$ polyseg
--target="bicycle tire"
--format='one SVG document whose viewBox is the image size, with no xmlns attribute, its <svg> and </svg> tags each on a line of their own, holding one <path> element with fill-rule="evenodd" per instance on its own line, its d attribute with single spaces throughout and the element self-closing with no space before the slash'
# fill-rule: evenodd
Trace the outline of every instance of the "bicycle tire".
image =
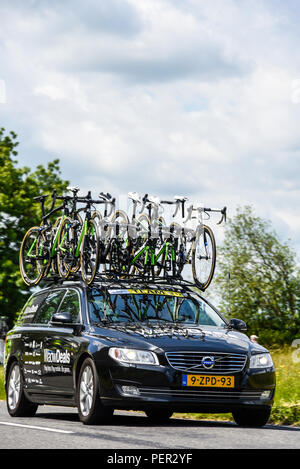
<svg viewBox="0 0 300 469">
<path fill-rule="evenodd" d="M 163 245 L 167 239 L 166 234 L 162 228 L 166 228 L 166 224 L 165 219 L 161 216 L 157 218 L 158 226 L 158 230 L 159 236 L 157 239 L 155 248 L 156 254 L 158 253 Z M 162 262 L 156 263 L 156 264 L 153 268 L 154 273 L 155 277 L 159 277 L 161 273 L 164 268 L 164 261 L 165 259 L 163 257 Z M 160 233 L 160 229 L 161 227 L 161 231 Z"/>
<path fill-rule="evenodd" d="M 211 229 L 207 226 L 203 224 L 203 229 L 200 234 L 193 242 L 191 258 L 192 272 L 195 284 L 203 291 L 208 288 L 212 280 L 214 273 L 216 262 L 216 247 L 215 238 L 213 233 Z"/>
<path fill-rule="evenodd" d="M 166 260 L 170 262 L 170 266 L 169 270 L 171 270 L 173 278 L 178 275 L 177 268 L 176 258 L 178 254 L 178 239 L 177 235 L 181 229 L 181 225 L 176 222 L 172 222 L 170 225 L 170 234 L 163 234 L 162 241 L 160 238 L 156 247 L 156 252 L 159 252 L 162 246 L 170 237 L 171 233 L 175 233 L 175 239 L 173 243 L 171 243 L 173 247 L 175 254 L 175 259 L 172 259 L 171 249 L 169 252 L 169 259 L 166 259 L 164 254 L 161 262 L 156 264 L 154 268 L 155 275 L 156 277 L 160 276 L 161 272 L 164 271 L 164 276 L 169 276 L 167 272 L 166 264 Z M 162 217 L 158 218 L 163 221 L 162 226 L 166 227 L 166 223 Z"/>
<path fill-rule="evenodd" d="M 99 255 L 99 237 L 97 225 L 94 220 L 90 219 L 87 223 L 87 229 L 83 239 L 81 248 L 80 257 L 80 261 L 81 275 L 84 282 L 88 285 L 92 283 L 94 279 L 98 269 Z"/>
<path fill-rule="evenodd" d="M 51 262 L 49 262 L 49 266 L 48 267 L 45 271 L 43 277 L 46 277 L 48 274 L 51 267 L 52 273 L 52 274 L 56 275 L 59 274 L 57 264 L 57 257 L 55 254 L 55 256 L 51 258 Z M 55 234 L 60 224 L 62 217 L 63 216 L 59 216 L 55 221 L 52 226 L 51 241 L 52 244 L 55 236 Z M 50 254 L 51 256 L 51 252 L 50 250 Z"/>
<path fill-rule="evenodd" d="M 57 264 L 58 272 L 61 278 L 65 280 L 68 278 L 71 273 L 75 273 L 79 270 L 80 266 L 80 254 L 75 258 L 75 252 L 77 247 L 77 243 L 76 230 L 81 230 L 82 226 L 82 219 L 77 213 L 76 215 L 77 221 L 70 217 L 66 217 L 63 221 L 61 227 L 58 229 L 60 230 L 57 249 Z M 78 222 L 77 226 L 74 226 L 74 221 Z"/>
<path fill-rule="evenodd" d="M 60 232 L 58 241 L 57 254 L 57 266 L 60 277 L 65 280 L 69 277 L 71 271 L 71 267 L 73 263 L 73 259 L 70 252 L 72 243 L 72 237 L 71 228 L 72 220 L 67 216 L 62 223 L 60 228 Z"/>
<path fill-rule="evenodd" d="M 136 239 L 132 241 L 131 250 L 131 257 L 133 260 L 136 255 L 142 248 L 147 242 L 148 236 L 147 232 L 149 228 L 151 223 L 149 218 L 147 214 L 142 213 L 137 217 L 136 222 Z M 139 275 L 143 275 L 145 272 L 145 259 L 143 254 L 140 258 L 139 262 L 130 265 L 128 270 L 129 276 Z M 139 231 L 142 232 L 139 235 Z"/>
<path fill-rule="evenodd" d="M 101 214 L 98 210 L 95 210 L 92 212 L 91 219 L 95 220 L 98 225 L 100 223 L 102 219 L 102 215 Z"/>
<path fill-rule="evenodd" d="M 24 236 L 21 245 L 19 255 L 19 267 L 22 278 L 26 285 L 31 286 L 38 284 L 44 275 L 45 269 L 47 269 L 50 259 L 49 252 L 44 249 L 44 239 L 40 229 L 41 228 L 36 226 L 29 229 Z M 39 262 L 44 259 L 43 263 Z"/>
<path fill-rule="evenodd" d="M 128 264 L 129 256 L 128 254 L 131 250 L 131 241 L 128 235 L 124 235 L 122 228 L 120 233 L 116 233 L 112 237 L 113 228 L 108 226 L 106 234 L 106 241 L 108 244 L 103 248 L 107 251 L 106 258 L 104 264 L 104 268 L 105 274 L 107 278 L 112 278 L 113 274 L 118 274 L 124 277 L 128 274 Z M 129 224 L 129 219 L 125 211 L 121 210 L 116 210 L 110 219 L 112 224 L 118 222 L 120 226 Z M 113 241 L 115 237 L 116 241 Z"/>
<path fill-rule="evenodd" d="M 80 266 L 80 257 L 76 257 L 78 258 L 74 258 L 74 260 L 73 264 L 70 269 L 70 275 L 71 273 L 75 273 L 79 270 Z M 76 230 L 80 233 L 83 225 L 83 221 L 81 217 L 77 212 L 74 217 L 76 218 L 79 223 L 80 224 L 75 227 L 71 229 Z M 75 233 L 74 231 L 73 235 L 75 239 L 75 245 L 73 249 L 76 250 L 77 242 L 77 238 L 75 237 Z"/>
</svg>

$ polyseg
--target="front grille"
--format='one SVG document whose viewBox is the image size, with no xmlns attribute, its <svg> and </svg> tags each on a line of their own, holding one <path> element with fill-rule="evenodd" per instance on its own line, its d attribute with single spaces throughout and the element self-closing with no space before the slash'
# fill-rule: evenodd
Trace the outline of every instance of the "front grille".
<svg viewBox="0 0 300 469">
<path fill-rule="evenodd" d="M 242 371 L 246 363 L 247 359 L 247 355 L 215 352 L 198 352 L 182 351 L 180 352 L 170 352 L 166 353 L 167 360 L 172 367 L 183 372 L 196 373 L 200 372 L 203 373 L 222 374 L 236 373 Z M 214 357 L 214 366 L 208 369 L 204 367 L 202 361 L 206 357 Z"/>
<path fill-rule="evenodd" d="M 235 390 L 192 390 L 188 389 L 176 390 L 168 388 L 152 388 L 140 387 L 139 390 L 141 396 L 145 397 L 168 398 L 175 398 L 187 400 L 199 400 L 203 399 L 216 400 L 221 399 L 222 401 L 235 400 L 255 400 L 260 399 L 263 391 L 261 390 L 245 390 L 241 391 Z"/>
</svg>

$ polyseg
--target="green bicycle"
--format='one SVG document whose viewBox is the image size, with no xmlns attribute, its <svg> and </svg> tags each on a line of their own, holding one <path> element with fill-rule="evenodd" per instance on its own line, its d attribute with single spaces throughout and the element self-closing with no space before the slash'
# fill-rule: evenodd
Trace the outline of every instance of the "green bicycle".
<svg viewBox="0 0 300 469">
<path fill-rule="evenodd" d="M 45 201 L 48 195 L 43 195 L 35 197 L 33 199 L 41 203 L 42 221 L 40 226 L 31 227 L 25 234 L 21 244 L 19 256 L 19 263 L 20 271 L 23 281 L 29 286 L 37 285 L 48 273 L 51 266 L 54 273 L 57 273 L 57 265 L 56 260 L 58 240 L 61 227 L 63 221 L 70 213 L 74 211 L 74 207 L 76 196 L 74 191 L 73 196 L 57 196 L 55 189 L 52 194 L 52 203 L 49 212 L 45 214 Z M 57 218 L 54 224 L 52 225 L 50 218 L 57 212 L 63 210 L 63 215 Z M 56 200 L 63 200 L 62 204 L 55 208 Z M 73 206 L 70 211 L 68 205 L 70 201 L 73 201 Z"/>
<path fill-rule="evenodd" d="M 78 201 L 87 204 L 83 208 L 77 209 L 76 214 L 83 210 L 86 214 L 85 219 L 82 225 L 79 223 L 77 218 L 65 217 L 60 228 L 57 255 L 58 272 L 63 280 L 67 279 L 71 273 L 76 273 L 80 267 L 82 279 L 86 284 L 90 284 L 94 279 L 97 272 L 99 260 L 99 237 L 97 223 L 92 217 L 92 212 L 91 207 L 95 204 L 102 204 L 103 200 L 92 200 L 90 190 L 86 198 L 77 198 Z"/>
<path fill-rule="evenodd" d="M 149 196 L 147 193 L 142 200 L 143 205 L 141 211 L 143 212 L 145 205 L 150 215 L 143 213 L 137 218 L 134 226 L 137 230 L 137 236 L 131 242 L 131 248 L 128 252 L 126 266 L 129 276 L 134 276 L 139 275 L 153 277 L 157 276 L 163 267 L 166 277 L 170 271 L 172 276 L 176 276 L 176 241 L 172 236 L 172 229 L 169 238 L 162 242 L 161 232 L 165 229 L 165 222 L 163 218 L 158 215 L 159 201 L 157 197 Z"/>
</svg>

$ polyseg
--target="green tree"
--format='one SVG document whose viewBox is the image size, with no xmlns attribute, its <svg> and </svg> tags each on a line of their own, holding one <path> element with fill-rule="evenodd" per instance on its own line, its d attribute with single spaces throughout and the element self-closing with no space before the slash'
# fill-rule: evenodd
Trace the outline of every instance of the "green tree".
<svg viewBox="0 0 300 469">
<path fill-rule="evenodd" d="M 18 167 L 16 159 L 17 153 L 16 149 L 18 145 L 17 136 L 13 131 L 5 135 L 5 129 L 1 128 L 0 133 L 0 250 L 0 294 L 1 316 L 8 316 L 11 326 L 16 315 L 30 292 L 23 282 L 19 273 L 18 255 L 21 242 L 25 233 L 30 226 L 40 224 L 41 218 L 40 205 L 33 201 L 33 197 L 46 193 L 50 194 L 54 188 L 61 194 L 66 188 L 69 181 L 63 181 L 60 176 L 59 160 L 56 159 L 45 167 L 41 165 L 37 166 L 36 170 L 32 171 L 27 167 Z"/>
<path fill-rule="evenodd" d="M 300 275 L 297 266 L 295 253 L 288 243 L 281 242 L 268 221 L 256 216 L 250 206 L 238 209 L 236 214 L 228 223 L 225 233 L 224 243 L 218 250 L 218 271 L 216 275 L 215 284 L 221 299 L 221 307 L 226 311 L 231 310 L 231 316 L 242 319 L 247 322 L 249 333 L 258 335 L 261 343 L 268 345 L 273 344 L 291 343 L 294 338 L 300 335 L 300 320 L 299 316 L 300 296 Z M 230 272 L 230 282 L 228 277 Z"/>
</svg>

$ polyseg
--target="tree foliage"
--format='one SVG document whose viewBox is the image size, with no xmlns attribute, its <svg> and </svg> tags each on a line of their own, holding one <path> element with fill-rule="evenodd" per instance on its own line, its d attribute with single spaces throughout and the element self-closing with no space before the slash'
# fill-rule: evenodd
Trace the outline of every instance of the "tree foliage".
<svg viewBox="0 0 300 469">
<path fill-rule="evenodd" d="M 54 188 L 59 192 L 63 192 L 68 185 L 68 181 L 63 181 L 60 176 L 59 160 L 55 159 L 46 166 L 38 165 L 35 171 L 31 171 L 29 167 L 19 167 L 15 158 L 17 154 L 17 136 L 13 131 L 5 135 L 5 129 L 1 128 L 0 133 L 0 250 L 0 299 L 1 311 L 0 316 L 8 316 L 11 325 L 16 314 L 23 304 L 26 297 L 30 292 L 25 286 L 20 276 L 18 260 L 20 244 L 26 231 L 33 225 L 39 225 L 41 221 L 40 205 L 34 201 L 33 197 L 46 193 L 50 194 Z"/>
<path fill-rule="evenodd" d="M 246 322 L 251 333 L 259 336 L 260 341 L 268 345 L 273 344 L 291 343 L 293 339 L 300 336 L 300 320 L 299 316 L 300 298 L 300 276 L 295 253 L 288 243 L 281 242 L 268 221 L 256 216 L 250 206 L 238 209 L 236 215 L 229 221 L 225 233 L 225 240 L 223 245 L 218 251 L 218 272 L 215 283 L 222 301 L 222 306 L 226 311 L 231 310 L 231 316 L 242 319 Z M 230 282 L 228 277 L 230 272 Z"/>
</svg>

